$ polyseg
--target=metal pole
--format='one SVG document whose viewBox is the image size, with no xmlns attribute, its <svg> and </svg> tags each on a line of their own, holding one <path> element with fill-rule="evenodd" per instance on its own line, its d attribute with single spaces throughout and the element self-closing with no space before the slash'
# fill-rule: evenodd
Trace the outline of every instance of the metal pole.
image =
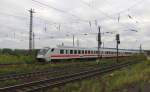
<svg viewBox="0 0 150 92">
<path fill-rule="evenodd" d="M 33 31 L 33 49 L 35 49 L 35 35 Z"/>
<path fill-rule="evenodd" d="M 29 10 L 30 14 L 30 24 L 29 31 L 30 29 L 29 34 L 29 53 L 33 52 L 32 51 L 32 35 L 33 37 L 32 32 L 33 20 L 33 13 L 34 13 L 33 9 L 31 9 Z"/>
<path fill-rule="evenodd" d="M 98 35 L 98 55 L 99 63 L 102 56 L 100 55 L 101 53 L 100 54 L 101 45 L 102 41 L 101 43 L 101 30 L 100 32 L 101 28 L 99 25 L 98 30 L 99 30 Z"/>
<path fill-rule="evenodd" d="M 142 54 L 142 45 L 140 43 L 140 54 Z"/>
<path fill-rule="evenodd" d="M 74 37 L 74 33 L 73 35 L 73 48 L 75 44 Z"/>
<path fill-rule="evenodd" d="M 79 39 L 77 37 L 77 47 L 79 47 L 79 43 L 80 45 L 79 40 Z"/>
<path fill-rule="evenodd" d="M 117 63 L 119 61 L 118 58 L 118 40 L 117 42 L 117 46 L 116 44 L 117 52 Z"/>
<path fill-rule="evenodd" d="M 103 43 L 103 50 L 104 48 L 104 41 Z"/>
<path fill-rule="evenodd" d="M 118 46 L 120 43 L 120 38 L 119 34 L 116 34 L 116 43 L 117 55 L 117 60 L 115 61 L 119 62 L 118 55 L 119 50 L 118 52 Z"/>
</svg>

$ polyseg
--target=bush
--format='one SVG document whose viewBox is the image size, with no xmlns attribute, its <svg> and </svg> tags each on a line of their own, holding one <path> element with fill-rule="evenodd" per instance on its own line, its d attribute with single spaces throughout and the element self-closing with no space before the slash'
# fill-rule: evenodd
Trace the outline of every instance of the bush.
<svg viewBox="0 0 150 92">
<path fill-rule="evenodd" d="M 0 55 L 0 64 L 18 64 L 31 63 L 35 62 L 35 57 L 31 56 L 27 56 L 19 55 L 15 56 L 17 55 L 8 55 L 10 54 L 6 55 L 7 54 L 3 55 Z"/>
<path fill-rule="evenodd" d="M 12 55 L 28 55 L 29 53 L 29 50 L 21 49 L 15 49 L 3 48 L 5 49 L 0 49 L 0 53 L 1 55 L 5 54 Z M 34 49 L 32 52 L 32 53 L 29 54 L 32 54 L 34 57 L 37 53 L 38 49 Z"/>
</svg>

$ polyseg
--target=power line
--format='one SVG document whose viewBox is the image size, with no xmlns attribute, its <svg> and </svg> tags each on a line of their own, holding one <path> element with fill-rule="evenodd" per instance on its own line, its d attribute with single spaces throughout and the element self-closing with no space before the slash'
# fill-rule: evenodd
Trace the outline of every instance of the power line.
<svg viewBox="0 0 150 92">
<path fill-rule="evenodd" d="M 120 14 L 125 12 L 132 8 L 133 8 L 141 3 L 141 1 L 142 1 L 144 0 L 140 0 L 136 2 L 136 3 L 129 7 L 125 9 L 114 14 L 110 15 L 107 13 L 97 8 L 96 8 L 89 6 L 89 4 L 81 0 L 82 3 L 93 9 L 98 9 L 96 10 L 104 14 L 105 15 L 107 15 L 105 16 L 111 19 L 115 19 L 111 16 L 119 15 L 117 14 L 121 15 Z"/>
<path fill-rule="evenodd" d="M 111 19 L 114 19 L 110 16 L 105 12 L 104 12 L 101 10 L 97 8 L 92 7 L 87 3 L 81 0 L 82 3 L 93 9 L 95 9 L 99 12 L 100 12 L 106 16 Z"/>
<path fill-rule="evenodd" d="M 34 0 L 32 0 L 32 1 L 44 6 L 48 7 L 59 12 L 70 15 L 77 18 L 79 20 L 85 22 L 87 22 L 87 20 L 84 20 L 77 16 L 68 12 L 61 9 L 59 9 L 50 5 L 45 4 L 41 2 Z"/>
<path fill-rule="evenodd" d="M 39 19 L 40 22 L 41 20 L 44 24 L 55 25 L 60 25 L 73 24 L 82 23 L 78 21 L 68 22 L 53 22 L 50 20 L 46 20 L 39 17 L 36 17 L 35 15 L 34 19 L 38 18 L 36 19 Z M 87 22 L 86 21 L 86 23 L 87 23 Z M 36 21 L 37 21 L 37 20 L 36 20 Z"/>
<path fill-rule="evenodd" d="M 140 4 L 141 4 L 142 1 L 145 2 L 142 0 L 140 0 L 138 1 L 134 4 L 127 8 L 114 14 L 112 15 L 120 14 L 126 12 L 131 9 L 136 8 L 134 7 Z"/>
<path fill-rule="evenodd" d="M 2 12 L 0 12 L 0 15 L 9 16 L 17 18 L 26 19 L 28 18 L 26 17 L 20 16 L 13 14 L 15 15 L 11 14 Z"/>
</svg>

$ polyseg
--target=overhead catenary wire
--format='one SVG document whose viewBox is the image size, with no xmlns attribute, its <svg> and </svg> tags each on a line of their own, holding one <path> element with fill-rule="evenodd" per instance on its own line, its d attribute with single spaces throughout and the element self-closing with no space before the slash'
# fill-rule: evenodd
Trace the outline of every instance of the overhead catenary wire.
<svg viewBox="0 0 150 92">
<path fill-rule="evenodd" d="M 81 21 L 86 22 L 88 22 L 88 20 L 81 19 L 80 17 L 66 11 L 55 7 L 51 5 L 48 5 L 44 3 L 40 2 L 36 0 L 32 0 L 32 1 L 44 6 L 48 7 L 59 12 L 72 16 L 76 18 Z"/>
<path fill-rule="evenodd" d="M 145 1 L 142 0 L 138 0 L 140 1 L 136 1 L 135 4 L 132 5 L 123 10 L 120 11 L 114 14 L 111 15 L 121 14 L 127 12 L 129 12 L 127 11 L 137 7 L 138 5 L 142 5 L 140 4 Z"/>
<path fill-rule="evenodd" d="M 115 19 L 111 16 L 110 16 L 105 12 L 97 8 L 92 7 L 87 3 L 81 0 L 82 3 L 89 7 L 93 9 L 95 9 L 100 13 L 111 19 Z"/>
<path fill-rule="evenodd" d="M 54 23 L 58 25 L 59 24 L 61 23 Z M 16 17 L 17 19 L 17 16 L 13 16 Z M 61 26 L 63 24 L 62 22 Z M 11 14 L 10 16 L 12 16 Z M 9 15 L 8 14 L 8 16 L 9 16 Z M 20 16 L 20 18 L 21 18 L 21 17 Z"/>
<path fill-rule="evenodd" d="M 5 16 L 9 16 L 14 17 L 20 19 L 18 18 L 23 19 L 25 20 L 29 18 L 24 16 L 19 16 L 17 15 L 4 12 L 0 12 L 0 16 L 4 15 Z"/>
<path fill-rule="evenodd" d="M 19 17 L 21 18 L 25 18 L 27 17 L 23 17 L 10 14 L 6 14 L 9 16 L 13 16 L 17 18 Z M 50 24 L 53 24 L 51 25 L 56 24 L 65 24 L 63 23 L 56 23 L 54 22 Z M 140 1 L 141 1 L 142 0 L 140 0 Z M 58 9 L 57 8 L 57 10 L 58 10 Z M 61 10 L 61 12 L 62 12 L 62 11 Z M 75 22 L 74 21 L 74 23 L 75 23 Z"/>
<path fill-rule="evenodd" d="M 139 4 L 142 3 L 140 2 L 144 0 L 140 0 L 137 2 L 133 5 L 132 5 L 129 7 L 123 10 L 109 16 L 106 12 L 100 11 L 106 15 L 108 15 L 108 17 L 112 17 L 110 16 L 114 15 L 118 14 L 117 15 L 128 11 L 128 10 L 133 8 Z M 55 10 L 63 13 L 67 13 L 70 14 L 75 17 L 80 18 L 77 16 L 72 14 L 60 9 L 54 7 L 40 2 L 35 0 L 31 0 L 45 6 L 49 7 Z M 20 16 L 11 14 L 5 13 L 0 12 L 0 14 L 4 15 L 11 16 L 18 18 L 28 18 L 26 17 Z M 82 1 L 80 2 L 82 2 L 88 6 L 90 7 L 92 6 L 89 6 L 86 2 Z M 87 19 L 86 22 L 88 22 Z M 95 9 L 96 9 L 96 8 L 95 7 Z M 99 10 L 99 9 L 98 8 L 98 10 Z M 60 23 L 59 22 L 59 24 L 60 24 Z"/>
<path fill-rule="evenodd" d="M 124 13 L 128 11 L 130 9 L 136 8 L 134 7 L 137 6 L 144 0 L 140 0 L 138 1 L 134 4 L 130 6 L 125 9 L 111 15 L 110 15 L 107 13 L 97 8 L 92 7 L 87 3 L 81 0 L 82 3 L 93 9 L 95 9 L 103 14 L 107 17 L 111 19 L 115 19 L 116 18 L 111 16 L 117 16 L 119 13 L 119 18 L 120 20 L 120 16 Z M 98 20 L 100 19 L 95 19 Z"/>
</svg>

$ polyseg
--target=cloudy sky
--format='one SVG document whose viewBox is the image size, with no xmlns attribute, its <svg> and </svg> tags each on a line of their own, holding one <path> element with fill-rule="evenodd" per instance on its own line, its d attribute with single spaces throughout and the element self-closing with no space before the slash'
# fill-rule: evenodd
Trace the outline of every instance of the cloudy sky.
<svg viewBox="0 0 150 92">
<path fill-rule="evenodd" d="M 121 41 L 120 48 L 133 49 L 138 49 L 141 43 L 144 49 L 150 49 L 150 10 L 149 6 L 150 4 L 150 0 L 0 0 L 0 48 L 17 48 L 21 49 L 23 48 L 28 49 L 29 27 L 29 10 L 32 8 L 35 12 L 33 15 L 33 30 L 35 34 L 35 48 L 41 48 L 46 46 L 50 46 L 50 47 L 62 44 L 63 43 L 68 46 L 72 46 L 72 37 L 74 33 L 75 37 L 75 46 L 78 42 L 80 46 L 85 47 L 97 47 L 97 39 L 96 34 L 98 31 L 98 26 L 101 26 L 102 37 L 102 41 L 105 47 L 115 47 L 116 43 L 115 42 L 115 34 L 119 33 Z M 108 34 L 107 32 L 112 32 L 112 34 Z M 87 33 L 89 35 L 83 35 Z"/>
</svg>

